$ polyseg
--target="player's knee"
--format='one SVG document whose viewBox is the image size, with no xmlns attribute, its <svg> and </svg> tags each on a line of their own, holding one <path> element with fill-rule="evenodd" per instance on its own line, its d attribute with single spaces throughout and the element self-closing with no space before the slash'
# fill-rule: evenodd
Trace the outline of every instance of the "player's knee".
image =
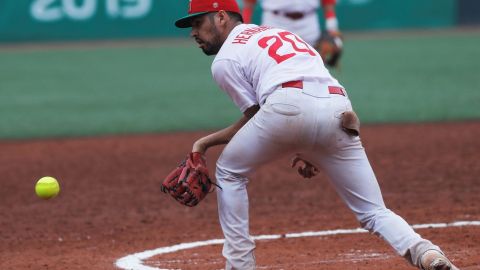
<svg viewBox="0 0 480 270">
<path fill-rule="evenodd" d="M 218 183 L 227 182 L 246 182 L 247 178 L 244 176 L 234 172 L 227 167 L 223 166 L 222 166 L 220 162 L 217 162 L 216 170 L 215 175 Z"/>
</svg>

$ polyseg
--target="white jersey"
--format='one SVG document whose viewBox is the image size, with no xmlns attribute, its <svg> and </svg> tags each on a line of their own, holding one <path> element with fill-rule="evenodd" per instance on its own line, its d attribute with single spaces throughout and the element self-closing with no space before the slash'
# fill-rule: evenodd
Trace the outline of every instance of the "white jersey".
<svg viewBox="0 0 480 270">
<path fill-rule="evenodd" d="M 337 80 L 333 78 L 325 67 L 319 54 L 303 40 L 291 33 L 281 29 L 251 24 L 242 24 L 235 27 L 231 32 L 218 53 L 212 64 L 212 73 L 214 79 L 221 89 L 228 94 L 239 109 L 243 112 L 250 107 L 257 104 L 261 106 L 265 102 L 266 98 L 284 82 L 300 80 L 307 81 L 316 81 L 326 85 L 340 86 Z"/>
<path fill-rule="evenodd" d="M 261 3 L 262 10 L 273 11 L 296 12 L 308 12 L 313 11 L 319 8 L 319 0 L 262 0 Z"/>
</svg>

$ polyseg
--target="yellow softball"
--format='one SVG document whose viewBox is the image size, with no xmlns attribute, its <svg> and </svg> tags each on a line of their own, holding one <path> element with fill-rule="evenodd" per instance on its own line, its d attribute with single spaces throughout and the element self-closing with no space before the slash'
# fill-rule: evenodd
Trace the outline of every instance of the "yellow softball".
<svg viewBox="0 0 480 270">
<path fill-rule="evenodd" d="M 59 194 L 60 188 L 58 181 L 55 178 L 47 176 L 43 177 L 37 181 L 35 188 L 35 193 L 36 191 L 37 196 L 43 199 L 49 199 L 53 198 Z"/>
</svg>

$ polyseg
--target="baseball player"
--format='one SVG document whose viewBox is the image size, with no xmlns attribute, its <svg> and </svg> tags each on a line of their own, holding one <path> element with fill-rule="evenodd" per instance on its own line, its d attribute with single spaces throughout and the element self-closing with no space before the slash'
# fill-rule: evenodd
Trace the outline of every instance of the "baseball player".
<svg viewBox="0 0 480 270">
<path fill-rule="evenodd" d="M 226 259 L 226 269 L 255 270 L 254 243 L 249 233 L 249 205 L 246 187 L 249 175 L 256 169 L 266 163 L 288 155 L 293 156 L 292 167 L 298 166 L 298 173 L 305 178 L 314 177 L 320 168 L 326 172 L 339 195 L 351 210 L 364 228 L 381 237 L 393 247 L 395 251 L 420 269 L 433 270 L 457 269 L 444 255 L 440 248 L 416 233 L 402 218 L 386 208 L 378 184 L 359 137 L 359 123 L 344 88 L 325 68 L 319 55 L 309 44 L 293 33 L 281 29 L 243 23 L 236 0 L 190 0 L 188 15 L 176 21 L 175 25 L 180 28 L 191 28 L 191 36 L 206 55 L 216 55 L 211 68 L 214 79 L 221 89 L 227 93 L 243 114 L 239 120 L 226 128 L 199 139 L 193 144 L 192 153 L 196 160 L 212 146 L 227 144 L 217 162 L 216 173 L 217 184 L 221 187 L 217 191 L 219 218 L 225 239 L 223 255 Z"/>
<path fill-rule="evenodd" d="M 319 19 L 317 13 L 321 1 L 321 4 L 325 18 L 325 29 L 332 35 L 337 36 L 340 34 L 338 22 L 335 11 L 336 0 L 261 0 L 262 16 L 262 20 L 261 24 L 281 28 L 297 34 L 310 45 L 314 45 L 319 39 L 321 34 L 320 30 Z M 255 5 L 258 0 L 244 0 L 242 13 L 245 23 L 250 23 Z"/>
</svg>

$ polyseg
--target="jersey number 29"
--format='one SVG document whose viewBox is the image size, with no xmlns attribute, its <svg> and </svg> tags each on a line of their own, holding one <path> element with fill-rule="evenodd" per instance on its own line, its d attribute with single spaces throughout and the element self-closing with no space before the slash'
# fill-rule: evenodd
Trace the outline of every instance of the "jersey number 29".
<svg viewBox="0 0 480 270">
<path fill-rule="evenodd" d="M 267 36 L 262 38 L 258 41 L 258 45 L 262 48 L 268 48 L 268 52 L 269 56 L 273 58 L 278 64 L 294 56 L 298 53 L 309 53 L 312 57 L 316 55 L 313 50 L 309 47 L 307 43 L 298 38 L 297 36 L 292 33 L 287 31 L 279 32 L 278 31 L 277 35 Z M 284 46 L 284 42 L 290 43 L 292 47 L 295 52 L 284 54 L 282 55 L 278 54 L 278 50 L 283 46 Z M 275 41 L 269 45 L 268 42 L 273 39 Z M 304 48 L 301 48 L 297 45 L 299 45 Z"/>
</svg>

